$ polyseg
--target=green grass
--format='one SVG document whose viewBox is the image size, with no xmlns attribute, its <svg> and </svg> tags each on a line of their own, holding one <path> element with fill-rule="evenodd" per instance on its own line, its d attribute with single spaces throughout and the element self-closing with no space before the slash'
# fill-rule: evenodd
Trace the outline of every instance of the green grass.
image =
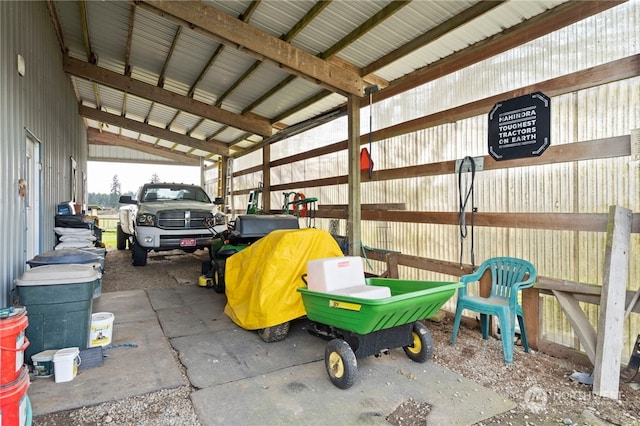
<svg viewBox="0 0 640 426">
<path fill-rule="evenodd" d="M 102 241 L 106 248 L 116 248 L 117 244 L 117 234 L 115 229 L 107 229 L 109 230 L 104 230 L 102 233 Z"/>
</svg>

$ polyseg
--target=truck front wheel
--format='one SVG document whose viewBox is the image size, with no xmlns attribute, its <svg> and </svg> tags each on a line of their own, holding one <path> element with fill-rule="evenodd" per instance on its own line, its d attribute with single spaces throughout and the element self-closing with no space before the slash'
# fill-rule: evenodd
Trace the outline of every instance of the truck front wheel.
<svg viewBox="0 0 640 426">
<path fill-rule="evenodd" d="M 127 241 L 127 236 L 124 232 L 120 224 L 121 223 L 118 223 L 117 228 L 117 249 L 120 250 L 124 250 L 126 249 Z"/>
<path fill-rule="evenodd" d="M 147 255 L 148 253 L 146 249 L 142 247 L 135 240 L 132 246 L 132 252 L 133 266 L 145 266 L 147 262 Z"/>
</svg>

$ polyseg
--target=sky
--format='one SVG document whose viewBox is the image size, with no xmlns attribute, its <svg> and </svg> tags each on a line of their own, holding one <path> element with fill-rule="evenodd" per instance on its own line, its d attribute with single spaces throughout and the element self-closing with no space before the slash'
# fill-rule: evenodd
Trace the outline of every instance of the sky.
<svg viewBox="0 0 640 426">
<path fill-rule="evenodd" d="M 200 184 L 200 171 L 199 167 L 187 166 L 178 166 L 147 164 L 96 162 L 89 161 L 87 167 L 87 192 L 109 194 L 111 191 L 111 185 L 113 180 L 113 176 L 117 174 L 121 187 L 121 193 L 136 192 L 141 185 L 150 181 L 154 173 L 158 175 L 160 182 L 167 182 Z"/>
</svg>

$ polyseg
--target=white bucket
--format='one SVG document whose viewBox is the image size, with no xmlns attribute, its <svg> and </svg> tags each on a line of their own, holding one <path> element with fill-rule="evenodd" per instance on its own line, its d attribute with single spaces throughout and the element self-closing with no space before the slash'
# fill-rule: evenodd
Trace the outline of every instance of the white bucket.
<svg viewBox="0 0 640 426">
<path fill-rule="evenodd" d="M 72 347 L 58 350 L 53 357 L 55 381 L 57 383 L 71 381 L 77 374 L 79 364 L 80 366 L 81 360 L 79 354 L 79 347 Z"/>
<path fill-rule="evenodd" d="M 46 378 L 51 377 L 54 373 L 54 367 L 53 358 L 57 350 L 47 350 L 33 355 L 32 354 L 33 370 L 34 377 L 41 378 Z"/>
<path fill-rule="evenodd" d="M 89 339 L 89 347 L 105 346 L 111 343 L 113 328 L 113 323 L 115 317 L 113 313 L 106 312 L 93 313 L 92 316 Z"/>
</svg>

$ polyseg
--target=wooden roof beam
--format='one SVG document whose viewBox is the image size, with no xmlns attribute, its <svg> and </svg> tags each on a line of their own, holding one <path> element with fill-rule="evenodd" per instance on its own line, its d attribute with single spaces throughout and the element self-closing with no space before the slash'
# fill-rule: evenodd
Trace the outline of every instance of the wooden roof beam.
<svg viewBox="0 0 640 426">
<path fill-rule="evenodd" d="M 150 143 L 138 141 L 135 139 L 109 132 L 101 132 L 96 129 L 90 128 L 87 131 L 87 142 L 91 145 L 105 145 L 122 147 L 162 157 L 184 165 L 193 166 L 200 166 L 200 157 L 172 150 L 168 148 L 158 146 Z"/>
<path fill-rule="evenodd" d="M 239 129 L 266 137 L 271 136 L 272 130 L 269 120 L 258 118 L 254 116 L 245 116 L 233 113 L 156 86 L 136 80 L 126 76 L 65 55 L 63 59 L 64 69 L 66 73 L 128 93 L 202 117 L 234 127 Z"/>
<path fill-rule="evenodd" d="M 260 60 L 274 63 L 286 72 L 290 73 L 322 85 L 342 94 L 352 94 L 363 97 L 365 88 L 368 84 L 359 74 L 324 60 L 275 37 L 203 3 L 166 1 L 167 0 L 151 0 L 140 3 L 140 6 L 147 5 L 159 12 L 178 18 L 182 25 L 187 25 L 197 27 L 205 31 L 220 42 L 240 50 L 253 57 Z"/>
<path fill-rule="evenodd" d="M 230 151 L 225 143 L 217 141 L 205 141 L 188 136 L 142 122 L 123 117 L 82 105 L 79 105 L 79 111 L 80 115 L 86 118 L 106 123 L 155 137 L 216 154 L 224 156 L 229 156 Z"/>
</svg>

